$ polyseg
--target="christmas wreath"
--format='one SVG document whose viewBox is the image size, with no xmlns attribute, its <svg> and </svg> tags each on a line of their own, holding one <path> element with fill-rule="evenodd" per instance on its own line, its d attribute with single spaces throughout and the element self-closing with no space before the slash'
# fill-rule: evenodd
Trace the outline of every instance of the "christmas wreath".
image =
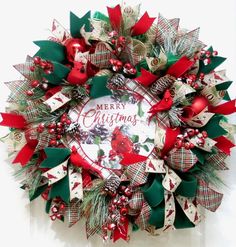
<svg viewBox="0 0 236 247">
<path fill-rule="evenodd" d="M 70 227 L 85 217 L 87 238 L 96 233 L 106 240 L 128 239 L 130 230 L 145 230 L 154 235 L 175 229 L 193 227 L 201 221 L 200 206 L 214 212 L 220 205 L 223 195 L 214 189 L 222 183 L 217 174 L 219 170 L 226 170 L 227 166 L 224 162 L 234 144 L 233 138 L 234 126 L 230 124 L 225 116 L 235 112 L 235 100 L 231 100 L 227 90 L 232 82 L 228 79 L 224 70 L 214 70 L 225 60 L 211 47 L 205 50 L 205 45 L 198 39 L 199 28 L 189 31 L 179 28 L 179 19 L 167 19 L 159 15 L 156 22 L 146 12 L 140 17 L 140 6 L 118 6 L 108 9 L 108 16 L 96 11 L 92 17 L 90 11 L 80 18 L 70 12 L 70 27 L 68 31 L 54 19 L 50 39 L 33 42 L 40 48 L 33 57 L 28 56 L 25 63 L 13 66 L 23 75 L 23 79 L 5 83 L 11 92 L 8 99 L 9 105 L 6 109 L 6 113 L 1 113 L 1 125 L 10 127 L 10 133 L 2 139 L 8 144 L 9 152 L 14 164 L 20 164 L 16 174 L 22 179 L 21 188 L 28 191 L 30 202 L 41 195 L 46 204 L 46 211 L 52 220 L 63 220 L 67 217 Z"/>
</svg>

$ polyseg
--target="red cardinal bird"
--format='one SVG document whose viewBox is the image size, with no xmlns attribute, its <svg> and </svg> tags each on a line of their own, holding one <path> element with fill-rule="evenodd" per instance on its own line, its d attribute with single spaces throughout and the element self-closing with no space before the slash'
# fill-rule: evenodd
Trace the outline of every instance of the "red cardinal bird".
<svg viewBox="0 0 236 247">
<path fill-rule="evenodd" d="M 81 184 L 79 182 L 75 182 L 72 188 L 72 190 L 73 190 L 79 186 Z"/>
<path fill-rule="evenodd" d="M 57 177 L 48 173 L 47 174 L 48 179 L 57 179 Z"/>
<path fill-rule="evenodd" d="M 151 120 L 151 118 L 159 112 L 163 111 L 167 111 L 170 110 L 173 104 L 173 100 L 171 96 L 170 91 L 167 89 L 164 94 L 164 95 L 163 99 L 154 105 L 150 108 L 149 113 L 151 113 L 151 115 L 149 119 Z"/>
</svg>

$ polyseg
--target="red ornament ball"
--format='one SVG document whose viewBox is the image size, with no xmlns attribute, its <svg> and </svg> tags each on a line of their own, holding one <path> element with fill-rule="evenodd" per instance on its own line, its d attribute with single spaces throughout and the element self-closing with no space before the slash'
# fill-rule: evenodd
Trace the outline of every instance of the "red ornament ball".
<svg viewBox="0 0 236 247">
<path fill-rule="evenodd" d="M 75 58 L 76 53 L 79 52 L 85 52 L 86 50 L 86 44 L 84 39 L 82 38 L 70 38 L 72 39 L 68 39 L 65 44 L 67 55 L 67 57 L 68 61 L 73 63 Z"/>
</svg>

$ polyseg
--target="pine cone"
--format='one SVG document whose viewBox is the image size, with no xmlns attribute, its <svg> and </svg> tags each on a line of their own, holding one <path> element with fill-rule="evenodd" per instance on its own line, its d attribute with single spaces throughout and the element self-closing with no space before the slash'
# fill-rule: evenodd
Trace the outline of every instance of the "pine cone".
<svg viewBox="0 0 236 247">
<path fill-rule="evenodd" d="M 164 91 L 172 86 L 175 80 L 175 78 L 170 75 L 168 75 L 168 74 L 160 78 L 155 82 L 151 85 L 150 90 L 153 95 L 158 95 L 164 92 Z"/>
<path fill-rule="evenodd" d="M 121 74 L 117 74 L 115 75 L 110 79 L 108 83 L 111 88 L 116 87 L 116 88 L 121 87 L 123 87 L 125 84 L 126 78 Z"/>
<path fill-rule="evenodd" d="M 102 141 L 106 139 L 107 139 L 108 135 L 109 137 L 109 132 L 107 128 L 103 127 L 105 126 L 103 125 L 96 124 L 92 130 L 90 130 L 90 131 L 94 137 L 97 136 L 99 136 L 100 137 Z"/>
<path fill-rule="evenodd" d="M 72 99 L 79 100 L 77 101 L 82 101 L 86 96 L 86 94 L 78 89 L 74 89 L 73 91 L 72 89 Z"/>
<path fill-rule="evenodd" d="M 121 182 L 119 177 L 114 175 L 110 176 L 105 182 L 104 189 L 105 191 L 109 191 L 113 193 L 116 192 L 117 188 L 119 187 L 120 183 Z"/>
<path fill-rule="evenodd" d="M 81 126 L 77 123 L 72 123 L 69 125 L 65 126 L 65 133 L 72 135 L 73 135 L 79 132 L 79 127 Z"/>
</svg>

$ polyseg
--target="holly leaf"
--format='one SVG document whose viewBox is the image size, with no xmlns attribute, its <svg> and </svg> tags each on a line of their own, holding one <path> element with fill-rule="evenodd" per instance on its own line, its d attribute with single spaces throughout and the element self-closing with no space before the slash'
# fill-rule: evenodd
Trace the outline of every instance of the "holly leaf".
<svg viewBox="0 0 236 247">
<path fill-rule="evenodd" d="M 34 41 L 35 44 L 40 47 L 40 50 L 34 55 L 39 57 L 46 60 L 55 61 L 61 63 L 65 60 L 66 57 L 65 46 L 62 45 L 58 43 L 48 40 L 44 40 L 40 41 Z"/>
<path fill-rule="evenodd" d="M 125 102 L 129 101 L 129 95 L 123 95 L 121 98 L 122 103 L 123 102 Z"/>
<path fill-rule="evenodd" d="M 199 73 L 209 74 L 211 72 L 226 60 L 226 58 L 218 56 L 212 56 L 211 58 L 210 56 L 211 62 L 207 65 L 205 65 L 203 61 L 204 60 L 200 60 L 199 67 Z M 207 50 L 212 52 L 213 50 L 213 48 L 211 47 Z"/>
<path fill-rule="evenodd" d="M 83 26 L 86 32 L 90 32 L 91 31 L 90 20 L 89 20 L 91 16 L 91 11 L 88 11 L 84 16 L 80 18 L 77 16 L 72 12 L 70 12 L 70 32 L 73 38 L 80 38 L 82 37 L 80 31 Z"/>
<path fill-rule="evenodd" d="M 139 141 L 139 136 L 137 135 L 132 135 L 131 140 L 133 143 L 138 143 Z"/>
<path fill-rule="evenodd" d="M 99 157 L 104 156 L 105 153 L 103 149 L 99 149 L 97 153 L 98 158 Z"/>
<path fill-rule="evenodd" d="M 57 85 L 62 83 L 62 79 L 66 79 L 70 71 L 70 69 L 68 67 L 56 62 L 52 62 L 53 66 L 53 72 L 50 74 L 45 74 L 44 77 L 52 84 L 53 84 Z"/>
<path fill-rule="evenodd" d="M 100 145 L 101 141 L 101 138 L 99 136 L 95 136 L 94 143 L 94 144 L 99 145 Z"/>
<path fill-rule="evenodd" d="M 147 152 L 149 152 L 149 147 L 146 145 L 141 145 L 142 148 Z"/>
<path fill-rule="evenodd" d="M 45 209 L 46 213 L 49 213 L 51 208 L 52 200 L 47 200 Z"/>
<path fill-rule="evenodd" d="M 144 111 L 142 109 L 142 105 L 141 107 L 142 102 L 140 100 L 138 103 L 138 115 L 139 117 L 143 117 L 144 115 Z"/>
<path fill-rule="evenodd" d="M 144 143 L 148 143 L 146 142 L 151 143 L 153 144 L 154 143 L 154 139 L 147 138 L 144 142 Z"/>
</svg>

